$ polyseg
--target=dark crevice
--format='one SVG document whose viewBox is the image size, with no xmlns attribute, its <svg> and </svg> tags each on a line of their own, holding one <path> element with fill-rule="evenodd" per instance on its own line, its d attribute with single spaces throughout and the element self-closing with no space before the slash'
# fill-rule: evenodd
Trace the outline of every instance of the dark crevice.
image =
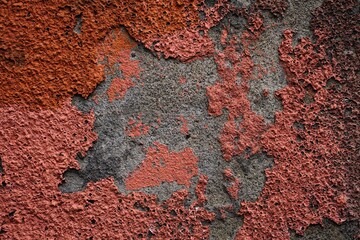
<svg viewBox="0 0 360 240">
<path fill-rule="evenodd" d="M 71 168 L 64 172 L 63 177 L 64 179 L 60 185 L 58 186 L 60 191 L 61 191 L 64 193 L 69 193 L 81 191 L 84 189 L 85 185 L 85 181 L 78 170 Z"/>
<path fill-rule="evenodd" d="M 76 34 L 81 34 L 82 22 L 82 13 L 80 14 L 75 16 L 76 24 L 73 30 Z"/>
<path fill-rule="evenodd" d="M 2 164 L 2 160 L 0 156 L 0 175 L 3 175 L 4 174 L 4 170 Z"/>
</svg>

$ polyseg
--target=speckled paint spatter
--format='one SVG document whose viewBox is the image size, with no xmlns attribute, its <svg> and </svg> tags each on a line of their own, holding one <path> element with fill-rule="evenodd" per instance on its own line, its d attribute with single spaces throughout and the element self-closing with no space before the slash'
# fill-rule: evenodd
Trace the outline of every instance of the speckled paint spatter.
<svg viewBox="0 0 360 240">
<path fill-rule="evenodd" d="M 338 224 L 360 222 L 359 185 L 360 168 L 359 117 L 359 52 L 359 2 L 354 0 L 329 0 L 299 3 L 295 0 L 214 1 L 192 0 L 106 1 L 60 1 L 1 1 L 0 9 L 0 239 L 288 239 L 306 234 L 310 225 L 322 224 L 327 218 Z M 254 92 L 263 98 L 277 98 L 281 104 L 270 123 L 261 113 L 269 107 L 254 101 Z M 262 45 L 268 35 L 278 51 L 273 56 L 272 67 L 258 63 L 262 51 L 272 52 Z M 65 189 L 64 185 L 69 184 L 68 170 L 81 180 L 81 187 Z M 296 12 L 297 7 L 307 12 L 306 4 L 314 7 L 307 24 L 296 20 L 306 12 Z M 86 154 L 101 152 L 90 164 L 98 164 L 92 170 L 84 159 Z M 341 235 L 342 240 L 360 237 L 356 228 Z M 262 156 L 272 158 L 275 164 L 263 172 L 265 164 Z M 266 88 L 253 90 L 256 81 L 262 82 L 271 79 Z M 272 77 L 278 73 L 287 81 L 281 87 Z M 139 94 L 149 94 L 142 102 L 143 106 L 138 105 Z M 205 72 L 197 75 L 197 71 L 206 60 Z M 173 106 L 171 116 L 165 114 L 167 106 Z M 96 178 L 88 175 L 97 170 L 102 171 Z M 320 230 L 315 235 L 320 239 L 324 238 Z M 75 107 L 75 98 L 83 104 Z M 201 99 L 190 104 L 188 99 Z M 259 189 L 259 194 L 253 194 L 252 189 Z M 131 114 L 123 110 L 131 107 Z M 262 165 L 257 170 L 254 162 Z M 213 66 L 213 73 L 206 71 Z M 164 69 L 176 69 L 174 73 Z"/>
</svg>

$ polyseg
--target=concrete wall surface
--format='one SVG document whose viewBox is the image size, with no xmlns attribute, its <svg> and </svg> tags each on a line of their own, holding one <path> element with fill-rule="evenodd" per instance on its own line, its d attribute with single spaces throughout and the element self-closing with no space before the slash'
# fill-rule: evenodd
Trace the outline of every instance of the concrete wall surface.
<svg viewBox="0 0 360 240">
<path fill-rule="evenodd" d="M 0 0 L 0 239 L 164 239 L 263 240 L 311 239 L 338 240 L 359 239 L 360 199 L 360 109 L 359 62 L 360 44 L 360 7 L 357 0 L 79 0 Z"/>
</svg>

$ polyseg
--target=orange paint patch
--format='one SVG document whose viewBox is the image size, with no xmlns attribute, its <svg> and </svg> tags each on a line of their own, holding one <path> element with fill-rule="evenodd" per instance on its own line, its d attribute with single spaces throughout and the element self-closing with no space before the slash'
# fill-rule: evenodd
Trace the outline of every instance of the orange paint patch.
<svg viewBox="0 0 360 240">
<path fill-rule="evenodd" d="M 110 102 L 119 99 L 123 99 L 128 89 L 136 85 L 131 79 L 133 77 L 139 78 L 140 74 L 139 61 L 130 59 L 131 52 L 133 48 L 137 46 L 137 45 L 123 29 L 116 29 L 109 34 L 102 43 L 99 47 L 100 59 L 102 60 L 106 60 L 106 64 L 109 69 L 113 72 L 115 71 L 114 66 L 115 63 L 120 63 L 120 69 L 123 77 L 122 79 L 116 78 L 113 80 L 107 92 L 108 97 Z"/>
<path fill-rule="evenodd" d="M 0 106 L 9 106 L 13 104 L 20 104 L 30 106 L 34 108 L 54 106 L 59 107 L 68 97 L 79 94 L 86 98 L 104 78 L 103 73 L 103 66 L 96 63 L 99 55 L 109 55 L 109 62 L 121 62 L 127 66 L 131 66 L 122 59 L 117 59 L 115 54 L 111 55 L 107 50 L 113 53 L 121 53 L 124 49 L 128 50 L 137 45 L 129 39 L 124 31 L 116 30 L 111 37 L 106 37 L 110 30 L 116 28 L 120 25 L 124 26 L 135 39 L 143 43 L 148 48 L 154 51 L 153 46 L 154 41 L 162 42 L 162 46 L 157 46 L 158 50 L 182 59 L 194 58 L 199 54 L 193 51 L 189 56 L 187 48 L 183 54 L 178 56 L 169 49 L 167 42 L 175 41 L 172 36 L 187 29 L 195 29 L 202 24 L 199 18 L 199 10 L 202 0 L 186 0 L 182 1 L 172 0 L 140 1 L 130 0 L 126 1 L 105 2 L 101 1 L 89 2 L 85 5 L 81 2 L 58 1 L 54 2 L 47 2 L 21 1 L 18 5 L 11 2 L 3 2 L 1 6 L 0 23 L 1 31 L 0 54 L 0 77 L 4 80 L 0 89 Z M 214 12 L 209 12 L 206 16 L 215 15 L 207 29 L 221 18 L 214 8 Z M 210 46 L 209 38 L 203 37 L 200 46 Z M 108 42 L 112 42 L 108 47 L 100 48 Z M 133 66 L 128 71 L 136 72 Z M 123 65 L 121 71 L 127 72 Z M 75 30 L 75 25 L 80 28 Z M 200 49 L 196 45 L 194 49 Z M 207 54 L 210 50 L 201 55 Z M 105 42 L 101 42 L 105 37 Z M 136 65 L 135 61 L 131 63 Z"/>
<path fill-rule="evenodd" d="M 133 77 L 138 78 L 140 78 L 140 72 L 141 70 L 139 66 L 139 61 L 135 60 L 132 60 L 129 58 L 131 53 L 129 52 L 131 51 L 124 51 L 119 54 L 119 56 L 120 68 L 119 68 L 124 76 L 127 78 Z"/>
<path fill-rule="evenodd" d="M 129 127 L 126 132 L 128 136 L 132 137 L 133 138 L 140 137 L 140 136 L 148 134 L 149 130 L 150 130 L 150 126 L 146 125 L 141 122 L 141 113 L 137 118 L 137 120 L 131 118 L 128 123 Z"/>
<path fill-rule="evenodd" d="M 167 34 L 170 34 L 188 27 L 196 27 L 199 23 L 198 5 L 202 2 L 199 0 L 194 1 L 190 0 L 176 1 L 178 0 L 171 0 L 145 1 L 131 0 L 129 1 L 121 1 L 121 8 L 123 8 L 123 24 L 129 31 L 132 36 L 144 43 L 146 47 L 150 48 L 152 43 L 156 40 Z"/>
<path fill-rule="evenodd" d="M 159 186 L 163 182 L 176 182 L 182 185 L 190 186 L 190 179 L 198 174 L 198 159 L 190 148 L 186 148 L 180 152 L 170 152 L 167 146 L 155 141 L 155 147 L 149 147 L 146 157 L 142 164 L 132 173 L 128 177 L 125 182 L 126 188 L 128 190 L 141 189 L 139 188 Z"/>
<path fill-rule="evenodd" d="M 0 53 L 0 76 L 1 80 L 0 97 L 0 107 L 15 105 L 25 105 L 32 108 L 49 107 L 58 107 L 70 96 L 77 94 L 87 97 L 103 79 L 103 67 L 96 64 L 96 45 L 103 36 L 103 29 L 108 27 L 107 23 L 101 26 L 92 24 L 94 17 L 91 7 L 82 10 L 76 3 L 53 2 L 22 1 L 17 4 L 10 2 L 1 2 L 0 25 L 1 30 Z M 68 26 L 75 26 L 75 16 L 81 12 L 88 17 L 82 25 L 81 34 L 76 33 Z"/>
<path fill-rule="evenodd" d="M 98 48 L 99 56 L 100 60 L 107 58 L 107 62 L 109 67 L 110 67 L 117 62 L 121 62 L 130 58 L 130 53 L 133 48 L 137 46 L 137 45 L 130 37 L 127 32 L 123 29 L 116 29 L 111 32 L 108 35 L 104 40 L 104 41 L 100 43 Z"/>
<path fill-rule="evenodd" d="M 118 99 L 123 99 L 128 89 L 134 86 L 135 84 L 129 79 L 123 79 L 115 78 L 112 82 L 108 90 L 107 89 L 107 94 L 110 102 L 111 102 Z"/>
</svg>

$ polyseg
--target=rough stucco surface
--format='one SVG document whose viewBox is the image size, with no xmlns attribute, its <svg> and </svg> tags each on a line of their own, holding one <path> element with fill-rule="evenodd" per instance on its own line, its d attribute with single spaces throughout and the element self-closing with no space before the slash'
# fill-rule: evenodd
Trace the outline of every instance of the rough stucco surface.
<svg viewBox="0 0 360 240">
<path fill-rule="evenodd" d="M 335 239 L 360 239 L 359 222 L 360 215 L 359 56 L 359 2 L 354 0 L 333 0 L 301 1 L 296 0 L 136 1 L 63 1 L 0 1 L 0 239 Z"/>
</svg>

